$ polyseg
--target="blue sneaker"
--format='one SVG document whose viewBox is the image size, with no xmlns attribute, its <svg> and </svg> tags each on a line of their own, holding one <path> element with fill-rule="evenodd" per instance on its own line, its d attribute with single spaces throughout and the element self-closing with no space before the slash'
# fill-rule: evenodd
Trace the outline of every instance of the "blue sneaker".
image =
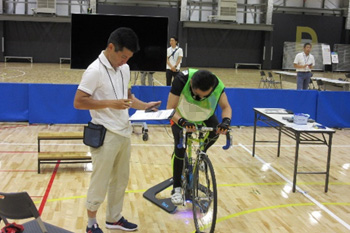
<svg viewBox="0 0 350 233">
<path fill-rule="evenodd" d="M 109 229 L 118 229 L 126 231 L 133 231 L 137 230 L 137 226 L 138 227 L 136 224 L 129 222 L 123 217 L 117 222 L 112 223 L 110 222 L 106 222 L 106 228 Z"/>
<path fill-rule="evenodd" d="M 86 233 L 103 233 L 103 232 L 99 227 L 97 223 L 95 224 L 90 228 L 88 226 L 86 229 Z"/>
</svg>

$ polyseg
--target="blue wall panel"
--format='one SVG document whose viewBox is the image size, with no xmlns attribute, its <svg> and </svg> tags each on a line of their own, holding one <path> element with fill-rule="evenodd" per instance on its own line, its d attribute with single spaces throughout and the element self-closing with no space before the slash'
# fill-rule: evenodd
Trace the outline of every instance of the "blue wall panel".
<svg viewBox="0 0 350 233">
<path fill-rule="evenodd" d="M 9 121 L 13 122 L 24 121 L 28 121 L 28 98 L 29 100 L 28 91 L 28 84 L 6 83 L 2 83 L 0 86 L 0 121 L 5 121 L 3 122 Z"/>
<path fill-rule="evenodd" d="M 307 113 L 310 114 L 311 118 L 315 118 L 316 114 L 317 91 L 280 90 L 276 89 L 248 89 L 226 88 L 226 92 L 233 111 L 231 125 L 242 126 L 249 126 L 254 125 L 254 113 L 253 108 L 283 108 L 297 112 Z"/>
<path fill-rule="evenodd" d="M 324 91 L 319 93 L 317 108 L 317 117 L 316 121 L 325 125 L 329 127 L 348 128 L 350 127 L 350 92 L 332 92 Z"/>
<path fill-rule="evenodd" d="M 232 126 L 252 126 L 254 122 L 253 107 L 268 108 L 285 108 L 297 112 L 307 113 L 318 122 L 330 127 L 350 128 L 350 108 L 348 107 L 350 100 L 350 92 L 325 92 L 296 90 L 252 89 L 226 88 L 226 93 L 233 110 Z M 78 110 L 73 107 L 73 103 L 77 85 L 45 84 L 22 84 L 2 83 L 0 86 L 0 121 L 29 121 L 29 123 L 45 123 L 49 124 L 64 123 L 69 123 L 86 124 L 91 118 L 88 110 Z M 133 86 L 132 91 L 136 97 L 146 102 L 151 101 L 161 100 L 162 102 L 160 109 L 166 108 L 170 87 L 156 86 Z M 169 124 L 169 120 L 163 121 L 146 121 L 150 124 Z M 217 108 L 216 113 L 221 120 L 221 109 Z M 130 114 L 136 111 L 131 109 Z"/>
<path fill-rule="evenodd" d="M 81 123 L 86 124 L 91 118 L 89 112 L 86 110 L 78 110 L 74 108 L 73 103 L 77 85 L 46 84 L 29 84 L 29 123 L 45 123 L 49 124 L 60 123 Z"/>
</svg>

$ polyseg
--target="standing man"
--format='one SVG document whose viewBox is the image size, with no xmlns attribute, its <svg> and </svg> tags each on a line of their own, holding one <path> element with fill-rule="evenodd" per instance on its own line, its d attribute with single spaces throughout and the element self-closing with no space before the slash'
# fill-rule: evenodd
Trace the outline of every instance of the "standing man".
<svg viewBox="0 0 350 233">
<path fill-rule="evenodd" d="M 224 91 L 225 86 L 220 79 L 210 72 L 206 70 L 200 70 L 190 69 L 180 73 L 175 78 L 170 91 L 167 104 L 167 109 L 177 109 L 171 120 L 171 124 L 174 140 L 174 151 L 172 156 L 173 174 L 173 187 L 171 199 L 173 204 L 178 205 L 183 203 L 181 183 L 181 175 L 183 167 L 185 148 L 179 149 L 177 146 L 180 140 L 180 133 L 183 127 L 192 132 L 196 131 L 195 124 L 204 124 L 209 127 L 217 127 L 217 131 L 210 132 L 208 137 L 205 141 L 205 151 L 216 142 L 220 134 L 226 134 L 229 128 L 231 120 L 232 110 L 225 92 Z M 215 114 L 215 110 L 218 104 L 222 110 L 222 121 L 220 124 Z"/>
<path fill-rule="evenodd" d="M 181 65 L 183 54 L 183 50 L 179 47 L 178 46 L 178 41 L 177 37 L 173 36 L 170 39 L 170 46 L 167 50 L 167 57 L 166 76 L 166 84 L 167 86 L 171 86 L 172 82 L 172 78 L 176 76 L 179 73 Z"/>
<path fill-rule="evenodd" d="M 141 85 L 145 86 L 146 84 L 146 76 L 148 76 L 148 84 L 149 86 L 153 86 L 153 74 L 156 72 L 150 72 L 142 71 L 140 72 L 141 74 Z"/>
<path fill-rule="evenodd" d="M 84 73 L 82 79 L 75 96 L 74 103 L 75 108 L 80 109 L 89 109 L 92 119 L 92 123 L 104 126 L 107 130 L 103 145 L 98 148 L 90 148 L 92 158 L 93 170 L 87 195 L 87 200 L 86 204 L 88 219 L 86 233 L 101 233 L 103 232 L 99 227 L 96 220 L 97 211 L 107 195 L 106 225 L 106 229 L 119 229 L 127 231 L 132 231 L 137 230 L 137 225 L 126 220 L 122 215 L 123 200 L 129 177 L 130 145 L 130 136 L 132 132 L 128 111 L 130 107 L 138 109 L 145 109 L 156 105 L 161 102 L 152 102 L 146 103 L 141 101 L 134 97 L 128 87 L 130 79 L 130 68 L 126 63 L 139 49 L 138 38 L 134 31 L 129 28 L 118 28 L 110 34 L 106 49 L 102 51 L 97 59 L 91 63 Z"/>
<path fill-rule="evenodd" d="M 298 53 L 295 58 L 294 63 L 294 67 L 296 68 L 297 74 L 297 89 L 300 90 L 300 89 L 307 90 L 312 76 L 311 70 L 315 64 L 315 60 L 313 55 L 311 54 L 310 53 L 312 46 L 310 43 L 305 43 L 304 46 L 304 52 Z"/>
</svg>

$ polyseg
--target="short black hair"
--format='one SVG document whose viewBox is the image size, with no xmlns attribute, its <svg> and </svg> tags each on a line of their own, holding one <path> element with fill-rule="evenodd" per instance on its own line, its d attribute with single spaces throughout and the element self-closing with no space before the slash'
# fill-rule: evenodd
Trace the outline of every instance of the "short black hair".
<svg viewBox="0 0 350 233">
<path fill-rule="evenodd" d="M 175 36 L 171 36 L 170 39 L 172 39 L 172 37 L 175 41 L 177 46 L 178 44 L 178 38 L 174 35 Z"/>
<path fill-rule="evenodd" d="M 177 42 L 178 42 L 178 38 L 174 35 L 169 38 L 171 39 L 172 38 Z"/>
<path fill-rule="evenodd" d="M 138 38 L 135 32 L 130 28 L 124 27 L 120 27 L 112 32 L 109 37 L 107 44 L 111 43 L 115 46 L 116 50 L 117 51 L 121 51 L 125 48 L 129 49 L 131 52 L 135 53 L 140 50 L 139 45 Z"/>
<path fill-rule="evenodd" d="M 309 47 L 312 47 L 311 43 L 305 43 L 304 46 L 304 48 L 309 45 L 311 46 Z"/>
<path fill-rule="evenodd" d="M 215 85 L 216 82 L 214 81 L 217 79 L 215 75 L 209 71 L 205 70 L 197 70 L 199 71 L 195 72 L 191 80 L 192 80 L 192 84 L 191 85 L 192 89 L 199 89 L 202 91 L 206 91 L 208 90 Z"/>
</svg>

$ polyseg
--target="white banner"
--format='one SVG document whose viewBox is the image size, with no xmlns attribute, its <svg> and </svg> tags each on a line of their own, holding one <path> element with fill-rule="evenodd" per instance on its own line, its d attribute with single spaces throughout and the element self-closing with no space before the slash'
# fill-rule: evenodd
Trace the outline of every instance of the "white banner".
<svg viewBox="0 0 350 233">
<path fill-rule="evenodd" d="M 331 56 L 330 45 L 322 44 L 322 50 L 323 64 L 326 65 L 330 65 L 331 63 Z"/>
</svg>

